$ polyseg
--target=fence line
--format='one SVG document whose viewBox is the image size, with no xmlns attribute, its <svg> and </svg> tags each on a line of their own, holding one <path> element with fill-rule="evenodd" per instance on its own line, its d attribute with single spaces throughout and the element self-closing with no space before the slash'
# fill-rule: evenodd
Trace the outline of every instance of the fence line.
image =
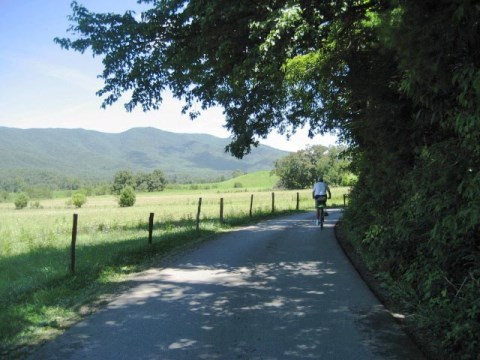
<svg viewBox="0 0 480 360">
<path fill-rule="evenodd" d="M 70 260 L 70 272 L 75 275 L 76 259 L 76 244 L 77 240 L 78 218 L 78 214 L 73 214 L 72 239 L 71 243 Z M 149 215 L 148 226 L 148 243 L 152 245 L 153 241 L 154 219 L 155 214 L 152 211 Z M 198 204 L 196 217 L 195 224 L 196 231 L 200 231 L 200 222 L 202 207 L 202 196 L 198 200 Z M 225 220 L 224 215 L 224 200 L 223 196 L 220 200 L 220 212 L 219 221 L 223 224 Z M 274 214 L 276 209 L 275 206 L 275 192 L 271 192 L 271 213 Z M 253 216 L 253 204 L 254 196 L 252 193 L 250 197 L 249 217 L 252 218 Z M 297 191 L 295 210 L 299 210 L 300 196 Z"/>
</svg>

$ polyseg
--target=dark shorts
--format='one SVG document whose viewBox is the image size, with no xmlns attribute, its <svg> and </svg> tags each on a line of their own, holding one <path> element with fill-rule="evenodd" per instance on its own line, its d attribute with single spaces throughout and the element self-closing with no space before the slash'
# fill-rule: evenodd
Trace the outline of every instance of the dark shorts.
<svg viewBox="0 0 480 360">
<path fill-rule="evenodd" d="M 325 195 L 316 195 L 315 198 L 315 206 L 317 207 L 326 206 L 327 196 Z"/>
</svg>

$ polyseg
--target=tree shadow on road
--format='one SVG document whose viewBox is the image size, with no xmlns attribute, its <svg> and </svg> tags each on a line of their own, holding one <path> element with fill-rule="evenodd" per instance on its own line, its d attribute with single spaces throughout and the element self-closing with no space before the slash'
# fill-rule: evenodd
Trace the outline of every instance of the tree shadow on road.
<svg viewBox="0 0 480 360">
<path fill-rule="evenodd" d="M 248 229 L 251 238 L 242 241 L 255 241 L 255 233 L 270 231 L 284 233 L 281 239 L 268 241 L 258 248 L 256 254 L 237 262 L 221 261 L 221 255 L 184 261 L 162 269 L 151 269 L 129 279 L 132 290 L 127 291 L 94 317 L 89 318 L 70 331 L 68 335 L 38 354 L 35 358 L 52 358 L 52 354 L 64 358 L 82 349 L 83 355 L 94 354 L 98 358 L 112 358 L 112 352 L 138 358 L 185 359 L 316 359 L 320 358 L 351 359 L 409 359 L 422 358 L 366 286 L 356 284 L 360 281 L 355 272 L 345 271 L 345 260 L 340 250 L 335 248 L 334 240 L 325 237 L 322 243 L 306 235 L 317 230 L 310 220 L 301 219 L 293 227 L 289 220 L 275 220 L 269 231 L 261 226 Z M 284 242 L 290 242 L 290 248 L 292 244 L 309 248 L 300 258 L 296 251 L 287 251 Z M 241 247 L 236 248 L 236 237 L 232 236 L 229 251 L 241 251 Z"/>
</svg>

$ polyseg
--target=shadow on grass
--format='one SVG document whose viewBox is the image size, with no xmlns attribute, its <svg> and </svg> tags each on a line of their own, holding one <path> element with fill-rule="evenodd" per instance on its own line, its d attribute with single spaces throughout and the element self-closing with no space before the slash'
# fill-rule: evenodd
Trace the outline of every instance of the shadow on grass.
<svg viewBox="0 0 480 360">
<path fill-rule="evenodd" d="M 148 243 L 148 222 L 127 226 L 121 226 L 121 231 L 137 233 L 123 239 L 120 237 L 112 241 L 87 245 L 82 245 L 77 239 L 75 275 L 70 274 L 70 247 L 39 247 L 25 254 L 0 258 L 0 355 L 8 354 L 14 356 L 16 348 L 21 348 L 25 344 L 39 342 L 38 335 L 33 335 L 41 329 L 45 331 L 62 329 L 62 317 L 71 317 L 72 312 L 78 315 L 83 305 L 93 301 L 103 294 L 113 292 L 119 286 L 104 280 L 106 274 L 121 275 L 143 270 L 156 258 L 186 246 L 198 243 L 221 231 L 237 226 L 244 225 L 275 216 L 284 215 L 292 211 L 279 211 L 274 214 L 270 213 L 257 213 L 251 218 L 246 215 L 228 218 L 221 225 L 217 219 L 202 219 L 198 232 L 194 221 L 188 219 L 154 224 L 153 244 Z M 98 229 L 99 234 L 105 229 Z"/>
<path fill-rule="evenodd" d="M 186 228 L 180 230 L 176 229 L 174 234 L 166 233 L 156 237 L 153 244 L 148 244 L 148 236 L 143 236 L 106 243 L 91 245 L 78 245 L 76 252 L 76 270 L 74 275 L 70 274 L 69 265 L 70 249 L 49 247 L 36 249 L 27 254 L 18 255 L 0 260 L 0 340 L 0 356 L 10 346 L 22 341 L 19 337 L 25 336 L 25 332 L 31 332 L 33 328 L 58 328 L 55 319 L 70 311 L 76 312 L 85 303 L 93 300 L 102 293 L 113 291 L 112 285 L 104 284 L 102 278 L 107 273 L 119 275 L 141 270 L 148 261 L 183 246 L 201 241 L 216 233 L 214 230 L 198 230 Z"/>
</svg>

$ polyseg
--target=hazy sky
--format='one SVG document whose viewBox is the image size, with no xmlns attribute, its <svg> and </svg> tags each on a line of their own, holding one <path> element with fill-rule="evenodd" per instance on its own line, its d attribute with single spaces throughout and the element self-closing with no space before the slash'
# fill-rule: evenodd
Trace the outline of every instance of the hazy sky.
<svg viewBox="0 0 480 360">
<path fill-rule="evenodd" d="M 202 116 L 193 121 L 181 113 L 182 103 L 167 94 L 160 110 L 144 113 L 140 109 L 127 114 L 121 101 L 105 110 L 100 108 L 101 98 L 94 95 L 102 86 L 102 82 L 96 76 L 102 72 L 101 58 L 93 58 L 88 52 L 82 55 L 76 52 L 63 50 L 52 41 L 54 37 L 67 36 L 66 30 L 69 25 L 67 17 L 71 13 L 70 0 L 0 0 L 0 126 L 23 128 L 81 128 L 109 132 L 121 132 L 134 127 L 152 126 L 163 130 L 182 133 L 205 133 L 224 138 L 230 135 L 223 127 L 224 119 L 221 108 L 214 108 L 203 112 Z M 292 151 L 303 149 L 308 144 L 332 145 L 336 141 L 333 136 L 310 139 L 306 136 L 306 130 L 302 130 L 289 141 L 274 132 L 263 143 L 280 149 Z M 140 9 L 135 0 L 78 0 L 91 11 L 108 12 L 122 12 L 128 9 Z"/>
</svg>

